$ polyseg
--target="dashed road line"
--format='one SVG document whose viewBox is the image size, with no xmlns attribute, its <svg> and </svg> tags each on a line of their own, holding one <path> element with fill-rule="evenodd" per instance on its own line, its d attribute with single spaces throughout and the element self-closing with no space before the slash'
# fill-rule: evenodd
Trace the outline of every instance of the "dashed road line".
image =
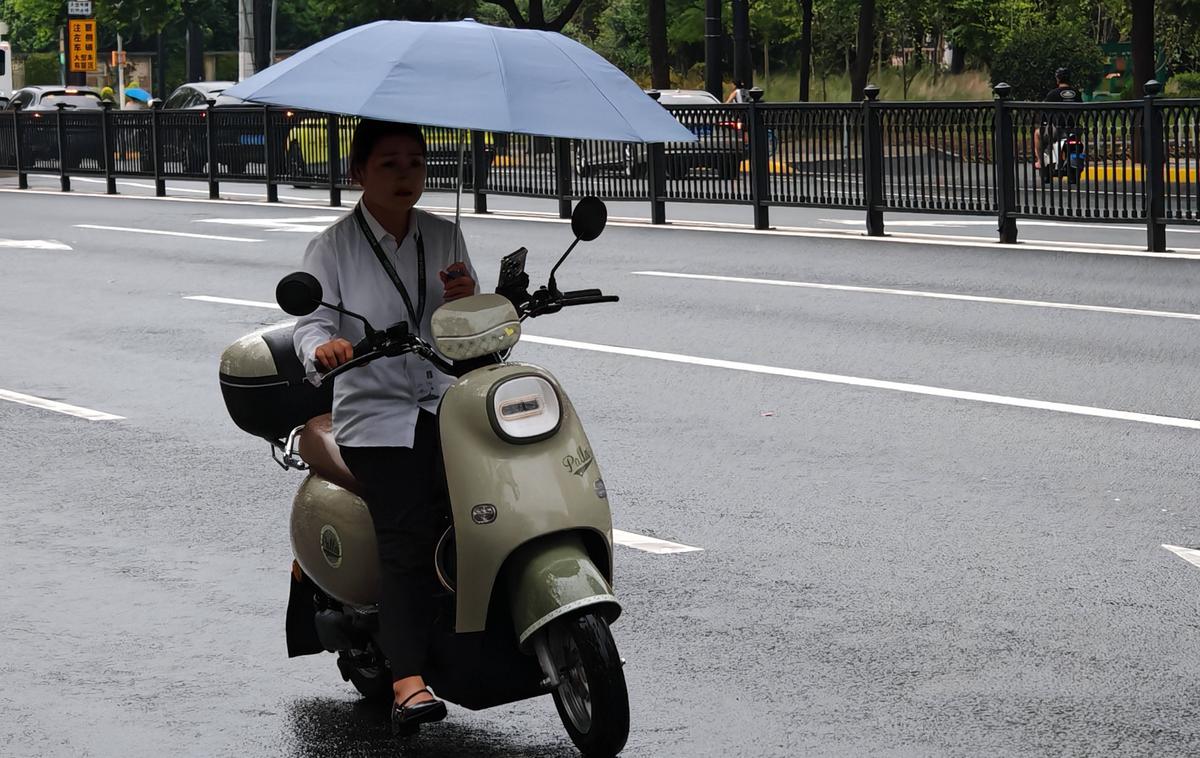
<svg viewBox="0 0 1200 758">
<path fill-rule="evenodd" d="M 234 305 L 282 310 L 277 304 L 263 301 L 259 301 L 220 297 L 200 295 L 184 296 L 183 299 L 210 303 Z"/>
<path fill-rule="evenodd" d="M 9 390 L 0 389 L 0 400 L 12 402 L 65 414 L 92 421 L 119 420 L 125 418 L 117 415 L 29 395 Z"/>
<path fill-rule="evenodd" d="M 613 539 L 614 543 L 635 549 L 657 554 L 669 554 L 701 551 L 704 549 L 658 539 L 621 530 L 613 529 Z"/>
<path fill-rule="evenodd" d="M 0 238 L 0 248 L 7 249 L 52 250 L 59 251 L 71 251 L 73 248 L 66 244 L 55 240 L 30 240 L 8 239 Z"/>
<path fill-rule="evenodd" d="M 1162 547 L 1178 556 L 1191 564 L 1200 568 L 1200 550 L 1190 548 L 1186 548 L 1162 543 Z"/>
<path fill-rule="evenodd" d="M 254 243 L 262 242 L 264 240 L 238 237 L 219 236 L 208 234 L 201 234 L 139 228 L 84 224 L 75 224 L 77 228 L 155 235 L 180 237 L 198 239 L 224 241 Z"/>
<path fill-rule="evenodd" d="M 1005 298 L 910 290 L 769 279 L 654 271 L 633 271 L 633 275 L 751 284 L 873 294 L 879 294 L 984 303 L 1097 312 L 1126 315 L 1193 320 L 1200 320 L 1200 314 L 1181 312 L 1142 309 Z"/>
</svg>

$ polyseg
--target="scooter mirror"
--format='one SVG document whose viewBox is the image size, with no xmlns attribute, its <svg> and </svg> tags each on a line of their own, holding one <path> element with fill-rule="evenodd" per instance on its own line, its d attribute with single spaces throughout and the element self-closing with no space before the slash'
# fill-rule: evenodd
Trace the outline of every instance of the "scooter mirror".
<svg viewBox="0 0 1200 758">
<path fill-rule="evenodd" d="M 597 238 L 604 230 L 607 220 L 607 210 L 604 202 L 594 196 L 586 196 L 577 203 L 572 213 L 571 224 L 573 232 L 577 238 L 583 241 L 591 241 Z"/>
<path fill-rule="evenodd" d="M 294 316 L 305 316 L 315 311 L 321 302 L 323 291 L 320 283 L 315 277 L 306 272 L 294 272 L 282 278 L 276 288 L 276 301 L 285 312 Z"/>
</svg>

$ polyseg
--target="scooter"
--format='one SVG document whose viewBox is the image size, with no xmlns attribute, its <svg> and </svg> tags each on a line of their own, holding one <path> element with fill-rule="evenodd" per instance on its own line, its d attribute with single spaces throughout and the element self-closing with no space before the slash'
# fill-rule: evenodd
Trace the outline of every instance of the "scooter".
<svg viewBox="0 0 1200 758">
<path fill-rule="evenodd" d="M 578 305 L 618 301 L 597 290 L 560 292 L 553 275 L 578 243 L 598 237 L 608 215 L 601 200 L 585 197 L 571 216 L 576 239 L 554 266 L 548 284 L 529 294 L 523 249 L 503 260 L 500 294 L 480 294 L 444 304 L 432 317 L 433 347 L 401 323 L 377 331 L 368 324 L 352 359 L 327 373 L 319 389 L 309 384 L 291 346 L 292 323 L 243 337 L 222 354 L 220 377 L 228 411 L 242 429 L 272 441 L 272 455 L 282 467 L 310 471 L 293 500 L 291 538 L 295 557 L 287 617 L 288 656 L 336 652 L 341 675 L 368 698 L 392 698 L 392 678 L 378 641 L 379 564 L 372 522 L 355 479 L 342 460 L 332 434 L 329 411 L 333 378 L 375 360 L 413 352 L 459 380 L 445 392 L 438 413 L 452 519 L 430 559 L 445 590 L 424 678 L 439 698 L 475 710 L 551 693 L 567 733 L 585 756 L 613 756 L 623 748 L 629 731 L 629 705 L 622 663 L 609 628 L 622 611 L 612 589 L 612 524 L 606 489 L 591 445 L 573 405 L 555 377 L 543 368 L 502 358 L 520 339 L 522 321 Z M 301 271 L 283 278 L 275 293 L 282 309 L 299 317 L 323 305 L 365 321 L 335 304 L 323 303 L 320 283 Z"/>
<path fill-rule="evenodd" d="M 1043 184 L 1049 184 L 1052 178 L 1067 177 L 1069 184 L 1077 184 L 1083 173 L 1087 159 L 1085 146 L 1076 129 L 1059 128 L 1054 130 L 1052 138 L 1043 143 L 1041 159 L 1041 176 Z"/>
</svg>

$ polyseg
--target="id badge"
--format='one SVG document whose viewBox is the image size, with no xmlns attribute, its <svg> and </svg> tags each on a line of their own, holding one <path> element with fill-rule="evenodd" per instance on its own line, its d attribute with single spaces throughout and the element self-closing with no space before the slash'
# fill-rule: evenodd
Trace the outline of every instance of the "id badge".
<svg viewBox="0 0 1200 758">
<path fill-rule="evenodd" d="M 418 365 L 418 378 L 416 384 L 417 402 L 425 402 L 437 399 L 435 372 L 428 362 L 422 359 Z"/>
</svg>

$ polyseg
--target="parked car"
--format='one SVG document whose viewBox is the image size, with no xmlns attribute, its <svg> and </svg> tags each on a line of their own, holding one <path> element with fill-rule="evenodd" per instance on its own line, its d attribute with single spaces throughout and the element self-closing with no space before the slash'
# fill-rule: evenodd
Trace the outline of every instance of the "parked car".
<svg viewBox="0 0 1200 758">
<path fill-rule="evenodd" d="M 698 143 L 666 143 L 664 147 L 667 178 L 683 178 L 696 169 L 708 169 L 723 179 L 736 178 L 741 163 L 749 154 L 748 134 L 740 121 L 719 110 L 706 108 L 698 110 L 674 110 L 675 117 L 698 138 Z M 573 161 L 576 175 L 587 177 L 600 170 L 614 170 L 629 178 L 643 178 L 647 172 L 648 151 L 625 143 L 580 140 L 573 145 Z M 720 100 L 704 90 L 663 90 L 658 99 L 659 104 L 678 106 L 708 106 L 721 105 Z"/>
<path fill-rule="evenodd" d="M 306 114 L 291 127 L 285 141 L 286 170 L 296 183 L 301 186 L 327 181 L 328 169 L 328 125 L 326 115 Z M 459 147 L 459 135 L 467 139 L 465 132 L 446 128 L 422 127 L 426 142 L 427 169 L 429 178 L 456 178 L 458 173 Z M 341 118 L 338 128 L 338 148 L 341 165 L 340 175 L 344 180 L 349 174 L 349 155 L 355 121 Z M 485 164 L 484 183 L 495 157 L 494 138 L 491 133 L 484 133 Z M 473 166 L 468 142 L 464 157 L 464 185 L 473 186 Z"/>
<path fill-rule="evenodd" d="M 249 163 L 265 164 L 265 139 L 261 107 L 222 93 L 234 85 L 233 81 L 211 81 L 184 84 L 174 90 L 163 103 L 163 111 L 189 111 L 193 113 L 163 114 L 160 125 L 164 148 L 164 159 L 169 162 L 182 162 L 185 173 L 198 174 L 205 171 L 206 159 L 208 104 L 212 99 L 214 109 L 245 108 L 242 112 L 226 110 L 214 116 L 214 150 L 218 164 L 224 164 L 231 174 L 244 174 Z"/>
<path fill-rule="evenodd" d="M 9 111 L 32 112 L 34 122 L 22 131 L 23 160 L 32 163 L 58 159 L 57 122 L 48 115 L 57 111 L 61 104 L 66 115 L 81 112 L 102 111 L 103 107 L 98 90 L 85 87 L 64 87 L 57 84 L 25 87 L 14 91 L 3 110 Z M 64 119 L 65 149 L 65 162 L 69 167 L 78 168 L 87 160 L 99 160 L 103 154 L 102 137 L 97 118 L 74 119 L 69 117 Z M 44 124 L 38 123 L 42 118 L 46 119 Z"/>
</svg>

